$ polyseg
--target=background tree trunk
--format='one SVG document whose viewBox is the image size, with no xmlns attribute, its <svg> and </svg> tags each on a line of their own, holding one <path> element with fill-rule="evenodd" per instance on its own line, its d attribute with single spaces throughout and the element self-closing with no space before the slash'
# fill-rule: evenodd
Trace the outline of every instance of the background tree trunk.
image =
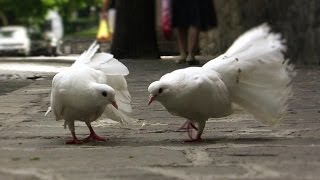
<svg viewBox="0 0 320 180">
<path fill-rule="evenodd" d="M 288 55 L 292 61 L 302 64 L 319 64 L 320 54 L 319 48 L 320 46 L 320 5 L 319 0 L 240 0 L 214 0 L 215 4 L 218 21 L 218 26 L 216 32 L 215 38 L 210 41 L 215 44 L 214 49 L 211 50 L 214 54 L 223 53 L 239 35 L 250 28 L 266 22 L 272 26 L 274 30 L 283 34 L 287 41 L 288 51 Z"/>
<path fill-rule="evenodd" d="M 157 44 L 155 26 L 155 0 L 117 0 L 116 3 L 117 15 L 115 31 L 111 48 L 111 53 L 115 55 L 116 58 L 143 58 L 156 59 L 160 58 Z"/>
</svg>

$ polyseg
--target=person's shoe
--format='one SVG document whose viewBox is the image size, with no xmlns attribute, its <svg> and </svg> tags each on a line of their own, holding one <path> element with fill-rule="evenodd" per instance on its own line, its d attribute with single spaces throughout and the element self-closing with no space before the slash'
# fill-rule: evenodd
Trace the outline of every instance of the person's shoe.
<svg viewBox="0 0 320 180">
<path fill-rule="evenodd" d="M 197 60 L 196 60 L 194 56 L 188 55 L 188 57 L 186 59 L 187 64 L 190 65 L 198 65 L 201 63 Z"/>
<path fill-rule="evenodd" d="M 186 56 L 182 55 L 180 55 L 180 57 L 174 62 L 177 64 L 182 64 L 186 63 Z"/>
</svg>

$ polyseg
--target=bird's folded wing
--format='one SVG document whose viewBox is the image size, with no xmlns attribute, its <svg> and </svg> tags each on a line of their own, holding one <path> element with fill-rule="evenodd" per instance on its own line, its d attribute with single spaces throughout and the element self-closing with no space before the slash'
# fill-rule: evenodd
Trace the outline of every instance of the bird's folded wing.
<svg viewBox="0 0 320 180">
<path fill-rule="evenodd" d="M 115 91 L 115 97 L 119 110 L 125 113 L 130 113 L 132 112 L 131 101 L 131 96 L 128 90 L 127 83 L 124 77 L 120 75 L 108 75 L 107 78 L 107 84 L 111 86 Z"/>
<path fill-rule="evenodd" d="M 196 76 L 194 76 L 194 80 L 189 84 L 192 84 L 193 88 L 190 88 L 190 96 L 193 96 L 197 98 L 192 102 L 199 101 L 197 104 L 202 104 L 201 106 L 197 107 L 203 109 L 203 112 L 209 113 L 205 116 L 212 117 L 223 117 L 230 114 L 231 112 L 231 102 L 229 98 L 229 94 L 227 89 L 225 85 L 222 81 L 219 76 L 216 72 L 214 72 L 202 71 L 204 72 Z M 199 113 L 202 110 L 198 110 Z"/>
<path fill-rule="evenodd" d="M 63 118 L 62 115 L 63 110 L 64 108 L 61 102 L 62 99 L 60 91 L 64 91 L 61 89 L 60 88 L 61 82 L 63 82 L 63 73 L 60 73 L 55 76 L 54 77 L 52 83 L 52 87 L 50 101 L 50 108 L 49 106 L 47 113 L 46 111 L 45 117 L 49 112 L 53 111 L 54 114 L 56 118 L 56 120 L 59 120 Z"/>
<path fill-rule="evenodd" d="M 107 84 L 111 86 L 115 91 L 115 99 L 118 106 L 118 110 L 116 109 L 111 105 L 107 105 L 103 114 L 103 118 L 104 117 L 123 123 L 134 123 L 138 121 L 126 115 L 132 112 L 131 101 L 131 96 L 129 92 L 127 87 L 127 83 L 124 77 L 119 75 L 108 75 L 107 78 Z"/>
<path fill-rule="evenodd" d="M 172 91 L 176 93 L 176 96 L 171 97 L 175 99 L 171 102 L 173 103 L 166 104 L 167 109 L 173 113 L 185 117 L 184 114 L 189 114 L 192 112 L 198 112 L 193 114 L 197 115 L 196 116 L 200 115 L 206 118 L 211 117 L 220 117 L 230 113 L 230 103 L 228 91 L 226 87 L 220 78 L 218 73 L 214 71 L 208 70 L 202 68 L 196 67 L 192 67 L 185 69 L 177 70 L 167 74 L 159 80 L 165 84 L 169 84 Z M 171 109 L 177 110 L 177 108 L 179 112 L 175 112 Z M 200 118 L 198 117 L 190 117 L 190 116 L 186 118 Z M 189 110 L 187 111 L 190 107 L 192 105 L 191 111 Z"/>
</svg>

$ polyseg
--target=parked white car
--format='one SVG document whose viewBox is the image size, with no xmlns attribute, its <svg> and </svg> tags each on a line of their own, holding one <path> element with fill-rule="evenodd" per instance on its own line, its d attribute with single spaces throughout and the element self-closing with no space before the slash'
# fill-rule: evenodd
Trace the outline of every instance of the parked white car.
<svg viewBox="0 0 320 180">
<path fill-rule="evenodd" d="M 31 41 L 29 37 L 28 36 L 27 30 L 25 27 L 21 26 L 5 26 L 0 28 L 0 55 L 5 54 L 22 54 L 26 56 L 29 55 L 30 51 Z"/>
</svg>

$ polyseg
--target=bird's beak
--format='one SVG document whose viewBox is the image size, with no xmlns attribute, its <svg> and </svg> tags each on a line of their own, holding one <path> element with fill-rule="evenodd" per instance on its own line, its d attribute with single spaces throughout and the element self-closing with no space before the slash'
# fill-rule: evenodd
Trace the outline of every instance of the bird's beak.
<svg viewBox="0 0 320 180">
<path fill-rule="evenodd" d="M 112 100 L 114 101 L 111 101 L 111 104 L 117 109 L 118 109 L 118 105 L 117 105 L 116 101 Z"/>
<path fill-rule="evenodd" d="M 154 95 L 150 94 L 148 104 L 148 106 L 155 100 L 156 96 L 157 95 Z"/>
</svg>

